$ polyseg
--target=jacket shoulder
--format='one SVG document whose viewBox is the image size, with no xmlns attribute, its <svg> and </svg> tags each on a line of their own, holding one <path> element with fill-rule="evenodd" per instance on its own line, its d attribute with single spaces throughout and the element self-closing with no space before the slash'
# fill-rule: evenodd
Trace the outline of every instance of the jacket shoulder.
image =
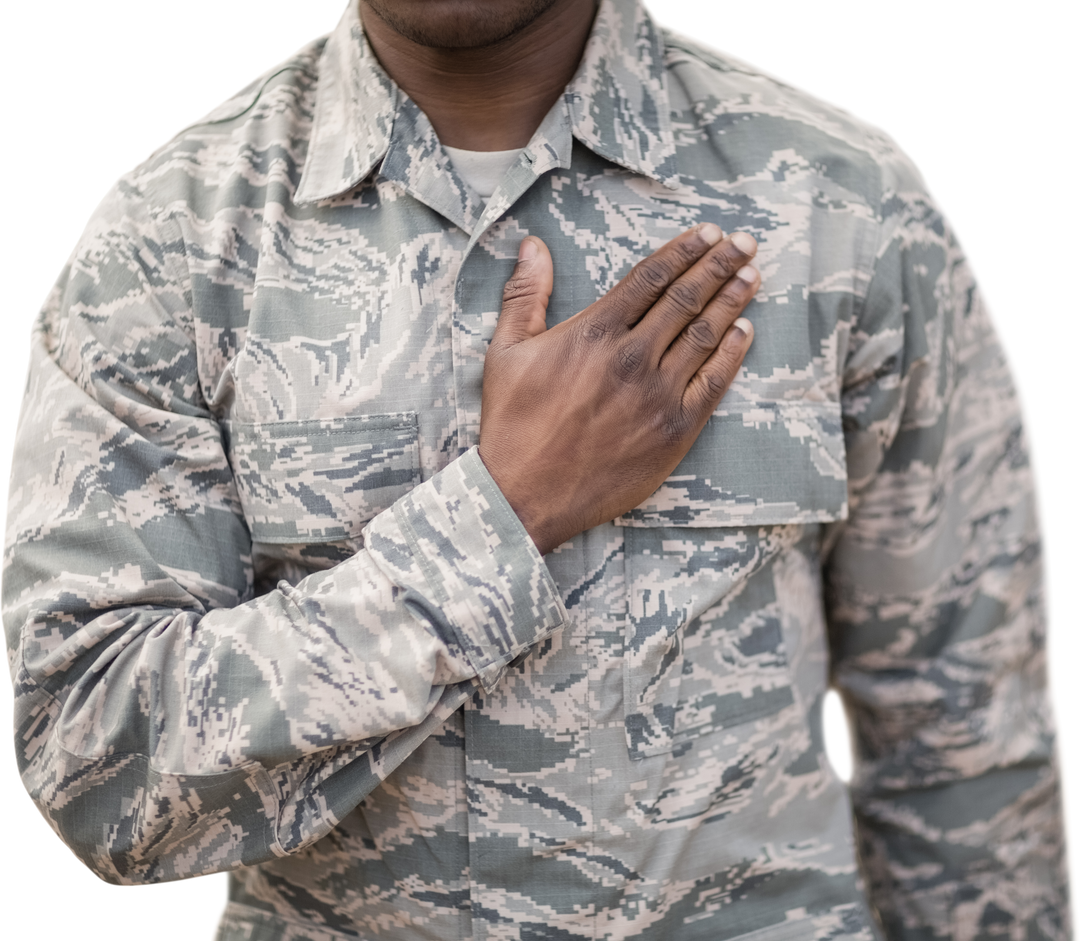
<svg viewBox="0 0 1080 941">
<path fill-rule="evenodd" d="M 751 119 L 758 137 L 767 140 L 772 151 L 789 150 L 832 175 L 841 177 L 872 206 L 877 207 L 888 192 L 899 190 L 925 190 L 921 176 L 907 155 L 886 132 L 827 102 L 729 54 L 707 47 L 673 31 L 664 30 L 665 63 L 670 79 L 673 107 L 685 115 L 692 114 L 695 125 L 715 140 L 735 122 Z M 764 124 L 770 125 L 765 135 Z"/>
<path fill-rule="evenodd" d="M 286 177 L 295 189 L 305 158 L 313 115 L 319 61 L 326 37 L 313 42 L 267 71 L 198 120 L 182 130 L 121 179 L 119 190 L 143 203 L 150 212 L 172 212 L 182 208 L 204 218 L 232 203 L 247 205 L 260 202 L 270 175 Z"/>
</svg>

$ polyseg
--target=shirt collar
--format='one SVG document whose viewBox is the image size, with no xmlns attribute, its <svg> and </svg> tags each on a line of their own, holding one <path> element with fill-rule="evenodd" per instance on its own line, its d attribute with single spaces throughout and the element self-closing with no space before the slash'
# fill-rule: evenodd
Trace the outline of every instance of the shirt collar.
<svg viewBox="0 0 1080 941">
<path fill-rule="evenodd" d="M 673 188 L 678 186 L 661 36 L 639 0 L 601 0 L 582 61 L 563 98 L 574 137 L 604 158 Z M 416 146 L 414 141 L 397 140 L 417 132 L 416 108 L 383 71 L 363 34 L 357 2 L 351 0 L 345 14 L 326 44 L 320 60 L 313 126 L 308 156 L 294 201 L 309 204 L 345 193 L 366 178 L 392 147 Z M 437 165 L 439 155 L 429 154 Z"/>
</svg>

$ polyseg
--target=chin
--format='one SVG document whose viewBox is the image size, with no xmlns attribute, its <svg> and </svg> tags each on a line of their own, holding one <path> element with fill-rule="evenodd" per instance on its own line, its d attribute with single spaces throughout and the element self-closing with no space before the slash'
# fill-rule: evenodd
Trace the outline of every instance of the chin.
<svg viewBox="0 0 1080 941">
<path fill-rule="evenodd" d="M 369 7 L 381 19 L 406 39 L 425 47 L 451 49 L 480 48 L 505 42 L 529 27 L 560 0 L 362 0 L 361 7 Z"/>
</svg>

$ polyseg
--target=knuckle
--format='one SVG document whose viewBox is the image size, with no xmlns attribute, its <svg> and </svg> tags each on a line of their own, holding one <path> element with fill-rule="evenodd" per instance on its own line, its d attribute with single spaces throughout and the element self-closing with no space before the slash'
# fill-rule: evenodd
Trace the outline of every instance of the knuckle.
<svg viewBox="0 0 1080 941">
<path fill-rule="evenodd" d="M 661 292 L 669 283 L 671 279 L 670 269 L 659 260 L 654 258 L 649 258 L 637 266 L 632 273 L 637 281 L 650 293 L 655 294 Z"/>
<path fill-rule="evenodd" d="M 684 441 L 693 428 L 693 424 L 685 410 L 677 409 L 665 416 L 661 429 L 662 436 L 669 445 L 674 445 Z"/>
<path fill-rule="evenodd" d="M 606 339 L 609 333 L 609 329 L 608 325 L 599 319 L 590 318 L 584 322 L 581 332 L 583 339 L 593 344 L 602 342 Z"/>
<path fill-rule="evenodd" d="M 684 313 L 699 312 L 701 305 L 700 293 L 691 285 L 682 280 L 679 280 L 670 285 L 665 292 L 666 299 L 680 312 Z"/>
<path fill-rule="evenodd" d="M 686 240 L 680 240 L 674 243 L 674 250 L 680 262 L 684 265 L 689 265 L 695 263 L 698 259 L 701 253 L 701 249 L 693 242 Z"/>
<path fill-rule="evenodd" d="M 707 264 L 716 276 L 726 278 L 738 267 L 738 257 L 725 246 L 723 250 L 712 252 L 707 257 Z"/>
<path fill-rule="evenodd" d="M 503 302 L 506 303 L 521 299 L 530 295 L 533 293 L 533 287 L 530 279 L 515 273 L 506 282 L 503 289 Z"/>
<path fill-rule="evenodd" d="M 752 294 L 743 289 L 742 282 L 738 282 L 738 286 L 726 285 L 716 296 L 713 303 L 724 314 L 728 316 L 735 315 L 744 309 L 752 298 Z"/>
<path fill-rule="evenodd" d="M 684 332 L 685 339 L 695 351 L 700 352 L 711 351 L 717 347 L 721 338 L 715 326 L 707 320 L 697 319 L 688 325 Z"/>
<path fill-rule="evenodd" d="M 739 360 L 736 355 L 721 347 L 717 352 L 711 368 L 702 375 L 707 392 L 717 399 L 723 396 L 738 370 Z"/>
<path fill-rule="evenodd" d="M 709 373 L 704 376 L 705 386 L 707 392 L 710 397 L 717 400 L 723 397 L 727 390 L 730 383 L 726 374 L 714 373 Z"/>
<path fill-rule="evenodd" d="M 617 352 L 613 362 L 613 367 L 616 377 L 625 382 L 638 380 L 646 361 L 645 350 L 640 342 L 631 341 L 622 345 Z"/>
</svg>

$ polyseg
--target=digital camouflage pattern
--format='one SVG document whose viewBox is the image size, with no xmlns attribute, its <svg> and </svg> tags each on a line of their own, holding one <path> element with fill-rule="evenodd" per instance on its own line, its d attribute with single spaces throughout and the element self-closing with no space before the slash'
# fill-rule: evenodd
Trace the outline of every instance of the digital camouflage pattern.
<svg viewBox="0 0 1080 941">
<path fill-rule="evenodd" d="M 99 210 L 38 321 L 12 485 L 3 593 L 18 712 L 16 742 L 27 787 L 58 834 L 102 879 L 128 885 L 231 870 L 221 941 L 695 939 L 1065 939 L 1068 930 L 1058 789 L 1046 697 L 1039 551 L 1030 472 L 1013 387 L 963 255 L 916 173 L 887 137 L 743 65 L 658 31 L 634 0 L 603 0 L 579 73 L 486 205 L 456 174 L 425 116 L 388 81 L 365 44 L 355 7 L 328 40 L 314 44 L 171 142 L 118 184 Z M 476 456 L 483 362 L 521 237 L 536 234 L 550 246 L 557 275 L 549 322 L 571 317 L 682 228 L 707 220 L 756 236 L 764 287 L 750 309 L 757 338 L 735 384 L 679 469 L 643 506 L 540 557 Z M 840 688 L 855 723 L 858 763 L 850 796 L 823 756 L 820 703 L 830 681 Z"/>
</svg>

